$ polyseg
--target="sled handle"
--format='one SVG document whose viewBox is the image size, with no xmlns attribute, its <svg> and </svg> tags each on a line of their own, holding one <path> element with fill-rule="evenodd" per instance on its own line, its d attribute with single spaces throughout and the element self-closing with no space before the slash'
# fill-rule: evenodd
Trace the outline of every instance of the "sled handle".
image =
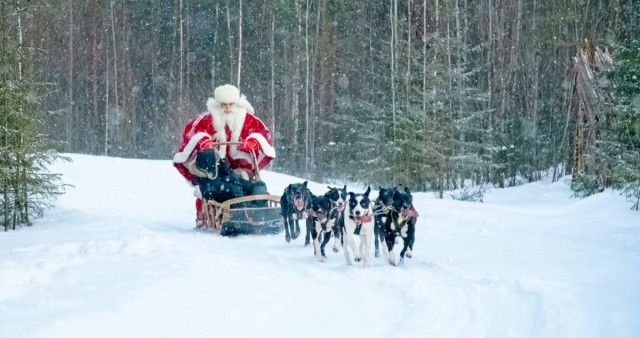
<svg viewBox="0 0 640 338">
<path fill-rule="evenodd" d="M 254 177 L 258 180 L 261 180 L 258 164 L 257 157 L 255 151 L 251 151 L 251 153 L 253 160 L 252 167 L 253 165 L 253 173 Z M 244 143 L 242 142 L 214 142 L 210 144 L 214 146 L 227 145 L 239 145 Z"/>
</svg>

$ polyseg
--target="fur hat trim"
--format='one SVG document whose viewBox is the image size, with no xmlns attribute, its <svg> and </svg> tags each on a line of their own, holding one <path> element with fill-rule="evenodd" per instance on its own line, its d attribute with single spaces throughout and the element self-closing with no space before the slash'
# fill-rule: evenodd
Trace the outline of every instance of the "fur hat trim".
<svg viewBox="0 0 640 338">
<path fill-rule="evenodd" d="M 214 96 L 215 100 L 219 103 L 237 103 L 240 98 L 240 92 L 238 88 L 234 86 L 229 84 L 225 84 L 216 88 L 214 91 Z"/>
</svg>

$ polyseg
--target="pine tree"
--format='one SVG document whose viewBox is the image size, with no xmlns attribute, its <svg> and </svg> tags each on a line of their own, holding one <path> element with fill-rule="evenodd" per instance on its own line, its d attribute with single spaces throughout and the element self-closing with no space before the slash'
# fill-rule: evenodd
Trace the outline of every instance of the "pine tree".
<svg viewBox="0 0 640 338">
<path fill-rule="evenodd" d="M 63 187 L 60 183 L 60 175 L 49 173 L 47 167 L 61 157 L 50 147 L 46 136 L 37 130 L 42 127 L 36 113 L 37 98 L 35 94 L 34 85 L 25 72 L 30 51 L 23 40 L 22 14 L 27 13 L 27 7 L 21 7 L 21 2 L 17 1 L 10 4 L 3 2 L 0 8 L 0 62 L 3 66 L 0 70 L 0 178 L 2 221 L 5 231 L 18 225 L 31 225 L 32 218 L 42 216 L 43 209 L 48 207 L 55 197 L 63 192 Z"/>
<path fill-rule="evenodd" d="M 633 41 L 627 45 L 621 46 L 613 53 L 616 61 L 615 67 L 608 75 L 615 89 L 611 99 L 611 108 L 609 112 L 609 120 L 614 122 L 609 126 L 611 135 L 607 141 L 610 145 L 607 153 L 609 160 L 611 176 L 611 186 L 622 190 L 624 195 L 633 201 L 633 209 L 638 210 L 640 202 L 640 42 Z"/>
</svg>

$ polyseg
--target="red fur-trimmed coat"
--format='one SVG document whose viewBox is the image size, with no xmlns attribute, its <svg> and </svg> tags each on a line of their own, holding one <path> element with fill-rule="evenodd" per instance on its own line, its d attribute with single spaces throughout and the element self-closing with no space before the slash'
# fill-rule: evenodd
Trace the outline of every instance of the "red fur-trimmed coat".
<svg viewBox="0 0 640 338">
<path fill-rule="evenodd" d="M 193 167 L 193 163 L 198 152 L 210 142 L 243 142 L 248 139 L 254 139 L 258 142 L 257 158 L 259 169 L 265 168 L 275 157 L 275 150 L 272 144 L 271 133 L 261 120 L 253 115 L 253 108 L 246 100 L 243 95 L 231 113 L 225 114 L 216 101 L 211 97 L 207 102 L 207 111 L 188 123 L 183 133 L 183 140 L 178 152 L 174 156 L 173 163 L 177 169 L 192 185 L 196 185 L 194 174 L 188 169 Z M 239 150 L 240 145 L 218 146 L 217 153 L 228 160 L 232 169 L 243 169 L 251 171 L 253 167 L 253 159 L 250 153 Z"/>
</svg>

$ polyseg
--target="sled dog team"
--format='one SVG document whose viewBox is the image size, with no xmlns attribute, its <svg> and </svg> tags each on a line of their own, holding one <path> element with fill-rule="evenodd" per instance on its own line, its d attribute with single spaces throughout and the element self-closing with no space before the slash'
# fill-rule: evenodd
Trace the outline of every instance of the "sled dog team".
<svg viewBox="0 0 640 338">
<path fill-rule="evenodd" d="M 285 240 L 289 242 L 296 239 L 300 234 L 300 220 L 305 220 L 306 224 L 305 246 L 313 242 L 314 253 L 319 262 L 325 262 L 325 247 L 332 236 L 334 240 L 333 251 L 337 253 L 342 246 L 347 266 L 352 264 L 350 252 L 353 254 L 355 262 L 363 262 L 364 268 L 369 266 L 372 246 L 375 242 L 375 256 L 379 257 L 379 245 L 382 244 L 382 249 L 385 259 L 392 265 L 402 264 L 405 256 L 411 259 L 415 235 L 415 228 L 418 215 L 412 203 L 413 199 L 409 188 L 380 188 L 377 198 L 373 201 L 368 197 L 371 191 L 370 187 L 362 194 L 347 191 L 346 184 L 342 189 L 330 187 L 324 195 L 314 196 L 307 187 L 307 182 L 288 185 L 282 195 L 280 202 L 282 216 L 284 220 Z M 396 261 L 394 246 L 403 243 L 400 253 L 400 261 Z M 356 247 L 355 236 L 359 237 L 359 248 Z"/>
</svg>

